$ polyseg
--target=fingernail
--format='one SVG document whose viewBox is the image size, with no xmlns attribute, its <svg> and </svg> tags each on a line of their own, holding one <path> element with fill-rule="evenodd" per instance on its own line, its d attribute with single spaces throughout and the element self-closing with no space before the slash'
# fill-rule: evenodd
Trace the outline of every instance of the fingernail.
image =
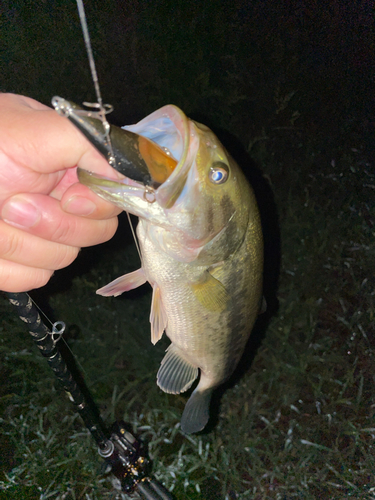
<svg viewBox="0 0 375 500">
<path fill-rule="evenodd" d="M 38 209 L 33 205 L 26 200 L 21 196 L 15 196 L 4 204 L 1 214 L 1 218 L 6 222 L 11 225 L 21 228 L 30 228 L 36 225 L 40 219 L 41 215 Z"/>
<path fill-rule="evenodd" d="M 85 216 L 89 215 L 95 211 L 96 207 L 95 203 L 88 199 L 80 196 L 73 196 L 65 202 L 63 206 L 64 211 L 72 214 L 81 216 Z"/>
</svg>

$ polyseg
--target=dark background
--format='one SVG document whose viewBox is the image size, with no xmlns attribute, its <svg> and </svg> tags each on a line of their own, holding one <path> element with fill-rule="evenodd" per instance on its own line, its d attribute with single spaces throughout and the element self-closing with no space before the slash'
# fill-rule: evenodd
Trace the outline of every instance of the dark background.
<svg viewBox="0 0 375 500">
<path fill-rule="evenodd" d="M 100 2 L 86 2 L 86 11 L 103 98 L 115 106 L 115 121 L 131 122 L 168 103 L 176 104 L 192 117 L 201 116 L 217 127 L 226 129 L 238 136 L 245 144 L 268 127 L 293 123 L 307 127 L 310 133 L 336 135 L 341 131 L 343 121 L 350 125 L 359 120 L 365 128 L 373 113 L 374 39 L 371 1 L 255 1 L 131 1 L 104 0 Z M 1 23 L 1 90 L 25 94 L 49 105 L 52 95 L 60 95 L 78 102 L 95 99 L 75 1 L 3 1 Z"/>
</svg>

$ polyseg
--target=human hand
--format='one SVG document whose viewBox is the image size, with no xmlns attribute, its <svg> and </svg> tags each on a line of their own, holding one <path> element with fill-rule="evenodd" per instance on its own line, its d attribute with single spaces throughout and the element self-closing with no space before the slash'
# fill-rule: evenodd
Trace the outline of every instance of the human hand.
<svg viewBox="0 0 375 500">
<path fill-rule="evenodd" d="M 67 266 L 73 262 L 81 247 L 94 245 L 109 240 L 116 231 L 119 209 L 95 195 L 86 187 L 78 183 L 76 166 L 116 179 L 116 173 L 103 158 L 68 120 L 59 116 L 55 111 L 32 99 L 14 94 L 0 94 L 0 290 L 11 292 L 21 292 L 40 287 L 47 283 L 54 271 Z"/>
</svg>

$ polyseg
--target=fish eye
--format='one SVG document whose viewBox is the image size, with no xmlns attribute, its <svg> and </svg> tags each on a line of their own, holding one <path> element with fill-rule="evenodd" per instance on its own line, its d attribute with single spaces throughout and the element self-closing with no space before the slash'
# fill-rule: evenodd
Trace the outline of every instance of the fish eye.
<svg viewBox="0 0 375 500">
<path fill-rule="evenodd" d="M 229 174 L 229 169 L 228 167 L 225 163 L 221 162 L 214 162 L 210 169 L 209 173 L 209 177 L 210 181 L 214 184 L 220 184 L 224 183 L 227 179 Z"/>
</svg>

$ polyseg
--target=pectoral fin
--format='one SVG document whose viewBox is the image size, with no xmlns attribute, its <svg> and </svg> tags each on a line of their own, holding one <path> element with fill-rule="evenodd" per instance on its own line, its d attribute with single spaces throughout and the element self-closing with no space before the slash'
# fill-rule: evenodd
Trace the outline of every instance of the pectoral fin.
<svg viewBox="0 0 375 500">
<path fill-rule="evenodd" d="M 97 290 L 96 293 L 103 296 L 116 296 L 120 295 L 124 292 L 134 289 L 144 284 L 147 280 L 144 273 L 142 267 L 140 269 L 122 276 L 111 282 L 105 286 Z"/>
<path fill-rule="evenodd" d="M 214 312 L 221 312 L 227 308 L 231 299 L 224 286 L 220 281 L 215 278 L 206 270 L 202 279 L 192 285 L 193 293 L 200 303 L 207 309 Z"/>
<path fill-rule="evenodd" d="M 198 368 L 193 366 L 183 358 L 180 349 L 173 344 L 172 343 L 169 347 L 165 356 L 161 363 L 157 376 L 157 385 L 165 392 L 173 394 L 178 394 L 187 390 L 198 376 Z"/>
<path fill-rule="evenodd" d="M 159 286 L 155 284 L 153 288 L 152 302 L 151 307 L 150 317 L 151 329 L 151 341 L 154 345 L 160 340 L 167 325 L 167 315 L 165 309 L 163 305 Z"/>
</svg>

